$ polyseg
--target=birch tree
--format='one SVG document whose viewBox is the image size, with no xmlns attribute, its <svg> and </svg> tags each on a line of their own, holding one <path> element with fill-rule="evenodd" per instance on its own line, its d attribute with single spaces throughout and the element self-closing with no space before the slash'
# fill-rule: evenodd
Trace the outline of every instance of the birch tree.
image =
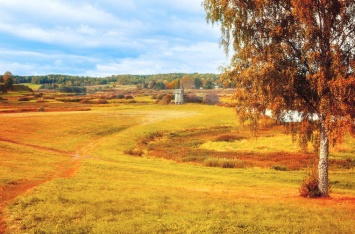
<svg viewBox="0 0 355 234">
<path fill-rule="evenodd" d="M 310 121 L 317 116 L 320 135 L 320 140 L 318 171 L 318 187 L 323 197 L 329 196 L 328 185 L 328 166 L 329 144 L 330 140 L 340 138 L 346 131 L 354 134 L 355 112 L 355 78 L 354 74 L 355 64 L 355 0 L 350 0 L 204 0 L 203 4 L 207 15 L 207 21 L 218 25 L 221 30 L 221 43 L 224 47 L 226 52 L 231 54 L 231 60 L 223 75 L 224 79 L 233 79 L 237 85 L 236 99 L 238 103 L 237 110 L 243 120 L 250 119 L 256 123 L 266 110 L 271 110 L 274 117 L 282 120 L 293 111 L 300 113 L 301 121 Z"/>
</svg>

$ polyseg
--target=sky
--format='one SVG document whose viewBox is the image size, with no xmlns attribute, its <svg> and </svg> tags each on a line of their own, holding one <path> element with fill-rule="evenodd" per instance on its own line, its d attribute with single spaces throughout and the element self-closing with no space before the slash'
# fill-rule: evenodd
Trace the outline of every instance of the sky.
<svg viewBox="0 0 355 234">
<path fill-rule="evenodd" d="M 37 75 L 60 74 L 99 77 L 103 77 L 120 74 L 135 74 L 139 75 L 165 73 L 219 73 L 218 67 L 227 63 L 227 59 L 223 49 L 219 46 L 220 32 L 219 27 L 206 22 L 204 9 L 201 4 L 202 0 L 29 0 L 0 0 L 0 74 L 10 71 L 15 75 Z"/>
</svg>

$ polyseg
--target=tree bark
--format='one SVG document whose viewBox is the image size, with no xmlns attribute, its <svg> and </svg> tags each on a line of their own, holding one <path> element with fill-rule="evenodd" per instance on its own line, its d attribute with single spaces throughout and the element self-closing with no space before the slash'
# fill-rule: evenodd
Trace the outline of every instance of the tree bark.
<svg viewBox="0 0 355 234">
<path fill-rule="evenodd" d="M 329 139 L 326 126 L 325 125 L 324 121 L 321 121 L 320 136 L 320 147 L 319 154 L 318 175 L 318 187 L 321 193 L 322 197 L 327 197 L 329 196 L 328 185 L 328 165 L 329 145 Z"/>
</svg>

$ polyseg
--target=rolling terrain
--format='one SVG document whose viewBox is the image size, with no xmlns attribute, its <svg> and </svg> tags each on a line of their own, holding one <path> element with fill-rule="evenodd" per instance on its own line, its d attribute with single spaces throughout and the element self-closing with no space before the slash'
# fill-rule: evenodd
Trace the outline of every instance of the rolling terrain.
<svg viewBox="0 0 355 234">
<path fill-rule="evenodd" d="M 0 115 L 3 124 L 1 137 L 0 188 L 1 193 L 0 214 L 1 225 L 0 232 L 11 233 L 296 233 L 345 233 L 351 233 L 355 218 L 355 183 L 353 176 L 355 172 L 353 167 L 334 167 L 330 173 L 332 188 L 331 198 L 325 199 L 308 199 L 300 197 L 298 190 L 307 172 L 308 161 L 296 168 L 290 165 L 297 157 L 278 165 L 269 158 L 275 156 L 271 152 L 287 155 L 302 155 L 297 147 L 292 145 L 292 140 L 282 133 L 282 129 L 265 131 L 265 136 L 258 141 L 250 137 L 248 130 L 238 125 L 233 109 L 222 107 L 193 104 L 160 106 L 151 104 L 139 105 L 126 103 L 92 106 L 90 111 L 71 111 L 14 113 Z M 335 148 L 332 158 L 345 161 L 355 159 L 353 139 L 348 137 L 342 147 Z M 234 168 L 223 168 L 223 164 L 209 163 L 214 160 L 225 161 L 229 157 L 238 162 Z M 230 134 L 241 136 L 229 142 L 216 141 L 214 136 Z M 140 156 L 127 153 L 132 149 L 141 151 Z M 151 139 L 142 145 L 142 139 Z M 183 152 L 187 158 L 182 159 Z"/>
</svg>

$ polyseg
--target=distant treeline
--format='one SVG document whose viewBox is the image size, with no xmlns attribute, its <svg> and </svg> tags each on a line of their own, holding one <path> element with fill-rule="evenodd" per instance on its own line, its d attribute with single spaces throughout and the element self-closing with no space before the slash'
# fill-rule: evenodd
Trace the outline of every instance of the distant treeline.
<svg viewBox="0 0 355 234">
<path fill-rule="evenodd" d="M 42 84 L 42 88 L 49 89 L 59 89 L 62 87 L 72 87 L 100 85 L 112 84 L 117 85 L 136 85 L 141 88 L 162 89 L 187 88 L 201 88 L 209 89 L 213 88 L 217 85 L 221 85 L 219 80 L 220 76 L 219 74 L 203 74 L 195 73 L 191 74 L 183 73 L 171 73 L 169 74 L 139 75 L 113 75 L 105 78 L 95 77 L 73 76 L 57 74 L 54 74 L 42 76 L 13 76 L 15 83 L 23 83 Z"/>
</svg>

